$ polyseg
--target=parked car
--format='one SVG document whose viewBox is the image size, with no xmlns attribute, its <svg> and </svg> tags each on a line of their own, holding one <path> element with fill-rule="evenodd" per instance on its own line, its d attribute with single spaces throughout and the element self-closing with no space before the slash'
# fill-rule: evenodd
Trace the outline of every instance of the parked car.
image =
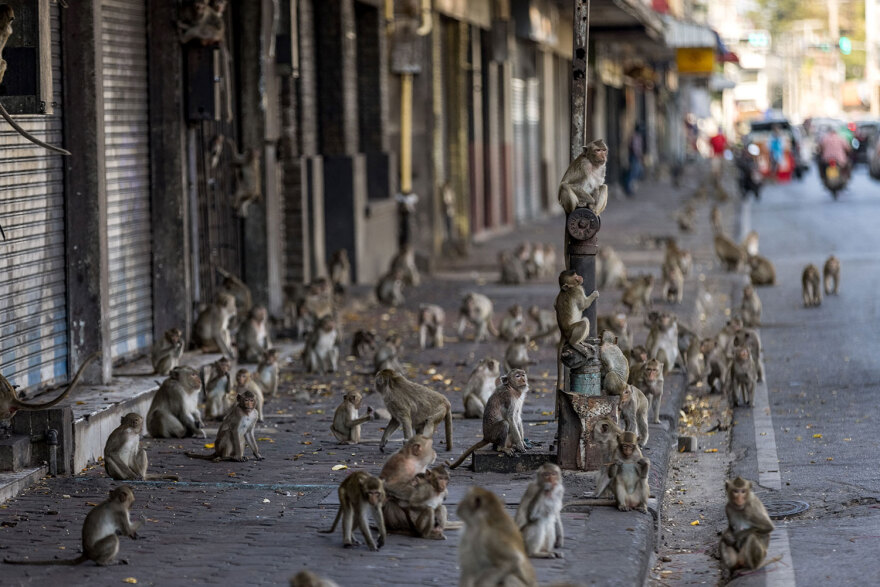
<svg viewBox="0 0 880 587">
<path fill-rule="evenodd" d="M 763 152 L 768 144 L 774 127 L 778 127 L 785 139 L 785 146 L 786 156 L 791 158 L 793 162 L 792 174 L 799 180 L 809 167 L 808 163 L 803 159 L 801 151 L 802 139 L 799 128 L 795 127 L 786 119 L 771 119 L 769 120 L 755 120 L 750 122 L 750 131 L 743 141 L 745 144 L 754 143 L 760 145 Z"/>
<path fill-rule="evenodd" d="M 858 143 L 853 145 L 855 158 L 855 163 L 868 163 L 869 157 L 869 146 L 873 145 L 876 138 L 880 132 L 880 121 L 872 120 L 862 120 L 854 123 L 849 130 L 853 130 L 854 138 Z"/>
</svg>

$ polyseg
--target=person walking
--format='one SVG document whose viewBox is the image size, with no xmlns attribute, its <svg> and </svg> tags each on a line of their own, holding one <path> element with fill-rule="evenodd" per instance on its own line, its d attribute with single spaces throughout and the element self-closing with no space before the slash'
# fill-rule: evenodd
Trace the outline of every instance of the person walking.
<svg viewBox="0 0 880 587">
<path fill-rule="evenodd" d="M 718 131 L 710 140 L 713 156 L 711 162 L 711 168 L 713 179 L 716 184 L 720 184 L 722 176 L 723 161 L 725 152 L 727 148 L 727 140 L 720 126 Z"/>
</svg>

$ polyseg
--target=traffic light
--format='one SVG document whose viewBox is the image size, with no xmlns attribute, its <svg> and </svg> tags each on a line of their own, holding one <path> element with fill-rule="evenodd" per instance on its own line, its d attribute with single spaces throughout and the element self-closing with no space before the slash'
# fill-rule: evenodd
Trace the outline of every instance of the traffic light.
<svg viewBox="0 0 880 587">
<path fill-rule="evenodd" d="M 843 55 L 850 55 L 852 51 L 852 43 L 850 39 L 845 36 L 841 36 L 838 43 L 840 51 Z"/>
</svg>

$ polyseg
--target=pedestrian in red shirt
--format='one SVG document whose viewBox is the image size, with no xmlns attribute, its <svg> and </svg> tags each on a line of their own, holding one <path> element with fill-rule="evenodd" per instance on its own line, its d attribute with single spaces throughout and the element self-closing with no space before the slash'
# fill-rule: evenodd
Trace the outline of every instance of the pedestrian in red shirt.
<svg viewBox="0 0 880 587">
<path fill-rule="evenodd" d="M 718 133 L 709 140 L 713 151 L 713 157 L 711 163 L 712 174 L 715 181 L 717 183 L 721 181 L 722 164 L 725 151 L 727 147 L 727 140 L 719 128 Z"/>
</svg>

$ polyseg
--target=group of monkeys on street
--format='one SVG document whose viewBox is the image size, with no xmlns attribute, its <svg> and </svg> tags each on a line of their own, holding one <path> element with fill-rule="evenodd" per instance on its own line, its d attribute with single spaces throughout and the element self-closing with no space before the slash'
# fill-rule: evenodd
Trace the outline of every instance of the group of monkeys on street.
<svg viewBox="0 0 880 587">
<path fill-rule="evenodd" d="M 502 251 L 497 254 L 501 273 L 499 283 L 511 285 L 519 285 L 529 280 L 553 276 L 556 266 L 556 249 L 554 244 L 523 241 L 512 251 Z"/>
</svg>

